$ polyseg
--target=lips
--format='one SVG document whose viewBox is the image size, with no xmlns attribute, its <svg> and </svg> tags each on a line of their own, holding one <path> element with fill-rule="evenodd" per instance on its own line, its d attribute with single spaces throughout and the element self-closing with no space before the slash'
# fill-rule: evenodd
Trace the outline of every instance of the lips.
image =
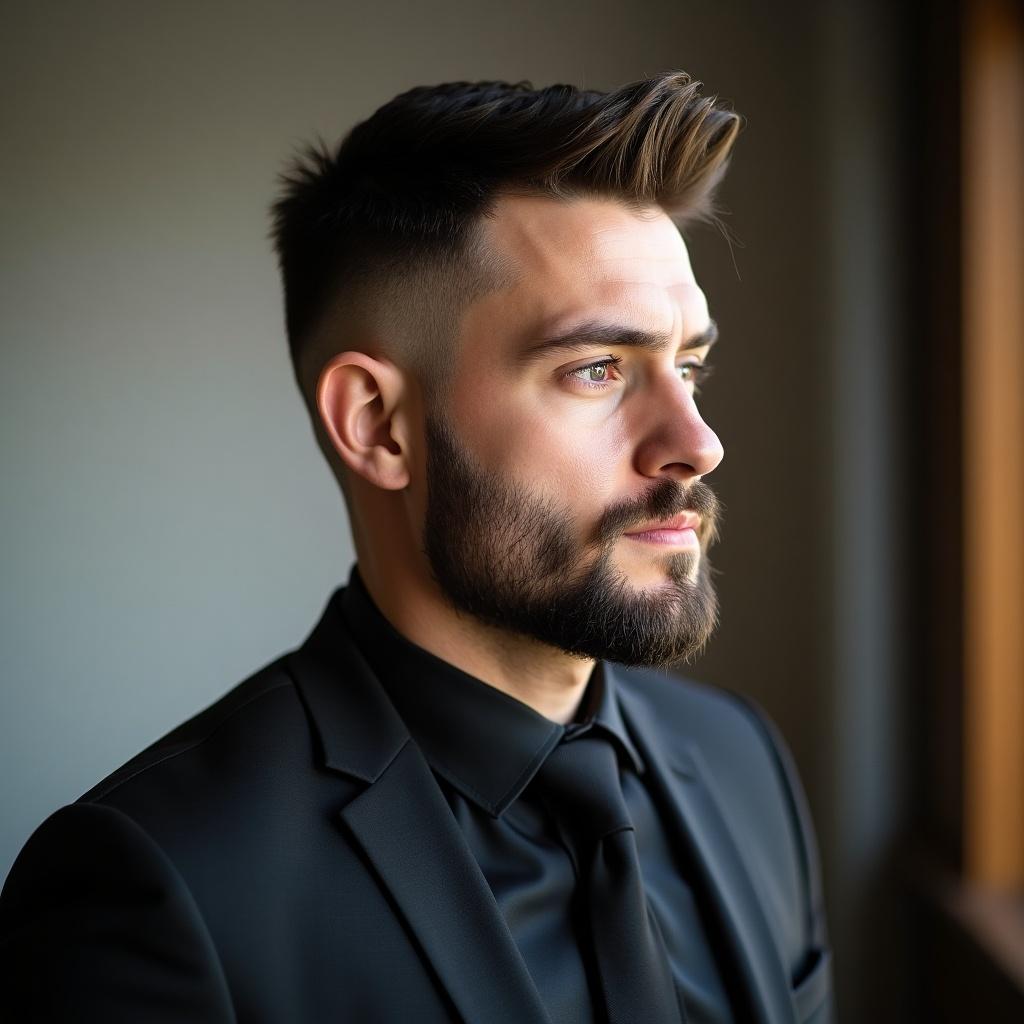
<svg viewBox="0 0 1024 1024">
<path fill-rule="evenodd" d="M 699 514 L 691 512 L 683 512 L 669 519 L 649 524 L 635 530 L 627 531 L 627 535 L 633 535 L 660 530 L 680 530 L 689 529 L 698 530 L 701 522 Z"/>
</svg>

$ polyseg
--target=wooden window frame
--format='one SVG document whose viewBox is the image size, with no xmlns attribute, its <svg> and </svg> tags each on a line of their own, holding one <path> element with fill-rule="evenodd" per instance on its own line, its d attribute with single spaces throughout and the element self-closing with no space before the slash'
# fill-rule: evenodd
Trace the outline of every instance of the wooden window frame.
<svg viewBox="0 0 1024 1024">
<path fill-rule="evenodd" d="M 909 864 L 918 897 L 915 948 L 919 982 L 919 1019 L 937 1023 L 983 1020 L 990 1024 L 1024 1020 L 1024 8 L 1018 0 L 945 0 L 930 21 L 925 97 L 929 112 L 925 134 L 921 233 L 925 336 L 920 349 L 926 384 L 920 437 L 922 502 L 915 512 L 921 525 L 921 612 L 924 678 L 915 690 L 924 739 L 919 780 L 919 845 Z"/>
<path fill-rule="evenodd" d="M 1024 18 L 1021 7 L 1006 0 L 978 0 L 966 11 L 962 122 L 963 228 L 963 273 L 964 673 L 964 875 L 974 884 L 1005 889 L 1024 888 L 1024 605 L 1024 70 Z"/>
</svg>

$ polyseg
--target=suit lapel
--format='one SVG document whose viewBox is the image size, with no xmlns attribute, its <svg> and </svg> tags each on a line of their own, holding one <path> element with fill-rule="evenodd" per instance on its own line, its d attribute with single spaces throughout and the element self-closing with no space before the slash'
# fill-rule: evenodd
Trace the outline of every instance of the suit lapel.
<svg viewBox="0 0 1024 1024">
<path fill-rule="evenodd" d="M 414 743 L 408 742 L 381 778 L 340 812 L 404 914 L 464 1019 L 474 1024 L 540 1022 L 548 1019 L 535 987 L 489 887 L 423 757 Z"/>
<path fill-rule="evenodd" d="M 788 978 L 762 905 L 722 811 L 713 780 L 697 745 L 674 738 L 671 747 L 661 741 L 663 726 L 655 712 L 639 692 L 629 686 L 620 669 L 615 668 L 623 715 L 651 775 L 650 781 L 669 817 L 666 824 L 692 853 L 724 933 L 758 1024 L 791 1024 L 795 1020 Z"/>
<path fill-rule="evenodd" d="M 340 590 L 333 595 L 322 618 L 302 647 L 287 659 L 318 734 L 324 766 L 369 784 L 338 813 L 354 840 L 360 846 L 408 924 L 466 1024 L 522 1024 L 549 1020 L 534 984 L 491 891 L 429 767 L 395 709 L 351 638 L 340 605 Z"/>
</svg>

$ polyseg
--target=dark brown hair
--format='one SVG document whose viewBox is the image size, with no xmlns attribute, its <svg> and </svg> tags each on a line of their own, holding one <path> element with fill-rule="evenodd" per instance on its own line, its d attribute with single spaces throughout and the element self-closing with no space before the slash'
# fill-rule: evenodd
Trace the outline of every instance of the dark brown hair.
<svg viewBox="0 0 1024 1024">
<path fill-rule="evenodd" d="M 343 324 L 361 323 L 367 315 L 385 319 L 395 361 L 417 376 L 430 397 L 440 396 L 460 312 L 470 300 L 500 280 L 500 269 L 479 244 L 479 226 L 499 196 L 515 192 L 568 199 L 580 195 L 612 196 L 634 207 L 660 206 L 678 225 L 714 218 L 713 195 L 740 127 L 740 116 L 699 93 L 701 83 L 673 71 L 605 93 L 559 84 L 536 90 L 527 82 L 459 82 L 414 88 L 397 96 L 351 130 L 333 151 L 322 143 L 307 148 L 283 176 L 283 190 L 273 207 L 273 237 L 283 276 L 288 337 L 295 372 L 324 448 L 315 402 L 316 376 L 329 355 L 360 344 L 346 335 Z M 340 311 L 338 336 L 310 340 L 330 311 Z M 323 449 L 338 473 L 333 450 Z"/>
</svg>

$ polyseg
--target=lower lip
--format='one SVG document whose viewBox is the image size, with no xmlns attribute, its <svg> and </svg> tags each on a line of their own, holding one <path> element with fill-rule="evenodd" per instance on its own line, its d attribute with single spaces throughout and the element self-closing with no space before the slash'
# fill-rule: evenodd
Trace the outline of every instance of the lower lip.
<svg viewBox="0 0 1024 1024">
<path fill-rule="evenodd" d="M 698 547 L 698 540 L 695 530 L 691 528 L 683 529 L 662 529 L 639 533 L 628 533 L 624 536 L 637 541 L 660 545 Z"/>
</svg>

